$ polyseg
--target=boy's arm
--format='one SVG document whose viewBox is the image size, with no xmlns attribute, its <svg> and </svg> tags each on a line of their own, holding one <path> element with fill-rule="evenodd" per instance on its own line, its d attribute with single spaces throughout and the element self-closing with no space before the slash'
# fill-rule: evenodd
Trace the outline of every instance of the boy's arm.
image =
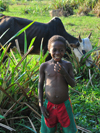
<svg viewBox="0 0 100 133">
<path fill-rule="evenodd" d="M 64 76 L 66 80 L 71 87 L 74 87 L 76 83 L 74 77 L 73 68 L 71 63 L 69 63 L 69 69 L 68 73 L 64 67 L 65 71 L 65 72 Z"/>
<path fill-rule="evenodd" d="M 62 66 L 58 61 L 57 64 L 57 68 L 58 66 L 57 71 L 63 75 L 67 82 L 71 87 L 74 87 L 76 83 L 74 79 L 74 76 L 72 64 L 70 63 L 67 64 L 68 70 L 68 72 L 64 66 Z"/>
<path fill-rule="evenodd" d="M 46 109 L 43 105 L 43 89 L 45 77 L 44 69 L 45 65 L 43 63 L 40 67 L 39 72 L 39 77 L 38 90 L 39 102 L 39 106 L 41 110 L 42 114 L 43 112 L 44 117 L 48 118 L 46 117 L 48 117 L 48 113 Z"/>
</svg>

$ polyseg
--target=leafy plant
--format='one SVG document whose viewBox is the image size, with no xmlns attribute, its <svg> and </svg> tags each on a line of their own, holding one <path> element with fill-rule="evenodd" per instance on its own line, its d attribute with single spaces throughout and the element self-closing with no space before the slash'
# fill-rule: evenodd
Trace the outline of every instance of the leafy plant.
<svg viewBox="0 0 100 133">
<path fill-rule="evenodd" d="M 100 1 L 98 1 L 94 7 L 93 10 L 94 13 L 97 14 L 97 17 L 100 17 Z"/>
<path fill-rule="evenodd" d="M 34 105 L 36 106 L 37 105 L 33 102 L 36 101 L 37 101 L 37 91 L 38 73 L 39 67 L 42 62 L 46 60 L 45 59 L 48 54 L 48 52 L 43 58 L 42 49 L 42 45 L 41 48 L 41 55 L 39 60 L 37 59 L 38 60 L 31 58 L 27 59 L 27 56 L 33 48 L 32 43 L 33 45 L 34 39 L 32 40 L 27 52 L 27 44 L 26 33 L 24 33 L 25 38 L 24 51 L 24 56 L 22 57 L 19 52 L 20 51 L 17 51 L 17 55 L 11 50 L 12 51 L 8 54 L 8 57 L 4 63 L 2 64 L 3 57 L 4 57 L 7 52 L 7 50 L 9 46 L 5 47 L 2 46 L 2 50 L 3 50 L 1 57 L 0 74 L 0 109 L 2 113 L 2 114 L 0 117 L 0 119 L 1 123 L 4 117 L 6 120 L 7 121 L 12 121 L 12 118 L 13 117 L 19 112 L 18 115 L 22 113 L 23 111 L 28 109 L 25 107 L 29 107 L 31 111 L 32 110 L 40 117 L 39 113 L 33 109 Z M 4 46 L 6 46 L 9 42 L 28 28 L 33 22 L 21 30 L 4 44 Z M 32 128 L 26 126 L 26 125 L 13 123 L 13 125 L 16 124 L 20 126 L 20 125 L 25 127 L 29 130 L 36 132 L 36 130 L 33 125 L 30 119 L 31 118 L 25 117 L 28 118 L 32 127 Z M 4 122 L 0 126 L 6 129 L 4 130 L 8 130 L 13 131 L 16 130 L 12 128 L 8 125 L 3 124 Z M 12 112 L 13 110 L 14 115 L 12 116 L 12 114 L 9 112 Z M 4 113 L 4 109 L 8 110 Z M 30 100 L 30 104 L 25 102 L 29 102 Z M 7 117 L 9 117 L 9 120 L 7 120 Z M 13 118 L 13 119 L 17 120 L 16 119 L 16 118 Z M 30 63 L 32 64 L 30 67 Z M 17 118 L 17 119 L 21 119 L 19 118 L 21 117 Z M 38 109 L 38 106 L 37 107 Z M 17 111 L 14 111 L 15 110 Z"/>
<path fill-rule="evenodd" d="M 0 3 L 0 11 L 9 11 L 9 3 L 8 2 L 4 0 L 5 1 L 1 0 Z"/>
</svg>

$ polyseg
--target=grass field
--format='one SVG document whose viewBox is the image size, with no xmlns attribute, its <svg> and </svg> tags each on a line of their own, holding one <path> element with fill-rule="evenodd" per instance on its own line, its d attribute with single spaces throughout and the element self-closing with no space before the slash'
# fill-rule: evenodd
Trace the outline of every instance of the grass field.
<svg viewBox="0 0 100 133">
<path fill-rule="evenodd" d="M 94 133 L 99 133 L 100 131 L 100 71 L 94 67 L 91 71 L 92 71 L 92 76 L 94 72 L 94 76 L 92 80 L 93 86 L 89 82 L 89 69 L 84 66 L 82 66 L 78 68 L 78 73 L 76 74 L 75 72 L 75 77 L 77 84 L 73 89 L 69 89 L 69 94 L 72 102 L 76 123 L 76 124 L 89 130 Z M 80 34 L 82 38 L 84 38 L 88 36 L 90 32 L 92 32 L 92 36 L 91 36 L 90 40 L 92 44 L 93 48 L 100 46 L 100 18 L 97 17 L 92 11 L 86 16 L 78 16 L 77 14 L 78 10 L 74 8 L 74 14 L 68 17 L 64 17 L 64 16 L 60 17 L 64 25 L 67 32 L 72 35 L 76 37 Z M 10 0 L 9 7 L 9 11 L 0 12 L 5 15 L 12 16 L 20 17 L 44 23 L 48 23 L 52 18 L 50 16 L 49 12 L 52 8 L 51 5 L 52 1 L 37 0 L 24 2 L 22 1 L 17 1 L 13 0 L 13 1 Z M 27 115 L 29 117 L 30 117 L 38 133 L 40 128 L 40 122 L 33 112 L 31 111 L 28 115 L 28 111 L 30 111 L 26 105 L 22 105 L 22 106 L 17 105 L 10 111 L 13 111 L 13 114 L 7 117 L 6 120 L 8 120 L 12 117 L 13 118 L 14 116 L 19 117 Z M 18 121 L 13 119 L 10 124 L 8 123 L 8 125 L 15 128 L 18 133 L 27 133 L 34 132 L 29 124 L 29 121 L 27 120 L 23 117 L 22 119 Z M 24 97 L 24 102 L 26 102 L 30 105 L 35 104 L 33 108 L 39 113 L 40 113 L 38 106 L 37 93 L 38 81 L 34 78 L 38 76 L 37 68 L 36 70 L 37 74 L 36 72 L 32 77 L 33 82 L 29 84 L 30 90 L 33 90 L 32 95 L 34 97 L 31 97 L 33 101 L 32 103 L 26 99 Z M 35 56 L 35 60 L 34 57 L 30 62 L 28 66 L 24 71 L 28 71 L 30 73 L 29 69 L 37 67 L 36 66 L 36 60 L 41 56 Z M 18 89 L 16 86 L 14 91 L 13 89 L 15 88 L 13 87 L 12 91 L 10 89 L 10 94 L 15 101 L 20 97 L 17 95 Z M 20 85 L 25 86 L 23 82 L 27 81 L 27 78 L 30 76 L 27 74 L 26 79 L 25 81 L 23 79 L 19 79 L 19 76 L 18 79 L 20 80 Z M 7 101 L 5 98 L 3 100 L 2 107 L 6 107 Z M 7 133 L 5 132 L 9 130 L 3 130 L 0 126 L 0 132 L 3 133 Z M 13 71 L 16 67 L 15 63 L 10 70 Z M 2 71 L 7 69 L 3 69 L 0 73 L 0 76 L 3 75 Z M 4 89 L 8 92 L 7 87 L 7 85 Z M 3 88 L 5 84 L 0 84 Z M 94 55 L 92 52 L 92 56 L 94 60 Z M 11 81 L 10 80 L 8 84 L 12 85 L 10 83 Z M 98 63 L 100 64 L 100 57 Z M 74 69 L 75 69 L 75 65 L 73 64 Z M 9 100 L 11 99 L 7 97 L 8 101 Z M 10 106 L 6 109 L 9 110 Z M 12 77 L 11 80 L 15 80 Z M 25 74 L 21 73 L 23 77 L 23 75 Z M 87 88 L 87 86 L 88 82 L 89 84 Z M 0 90 L 0 95 L 3 96 L 1 95 L 1 91 Z M 0 121 L 1 124 L 3 122 L 1 121 Z M 19 61 L 21 58 L 17 60 Z M 38 67 L 39 69 L 39 65 L 38 63 Z M 1 79 L 0 77 L 0 81 L 1 83 Z M 2 118 L 1 116 L 0 114 L 0 118 Z M 31 57 L 30 55 L 29 60 Z M 4 68 L 4 65 L 3 67 L 0 68 Z M 79 77 L 84 76 L 81 78 Z M 11 103 L 10 100 L 9 103 Z M 24 62 L 22 65 L 23 66 Z M 19 89 L 20 91 L 20 86 Z M 29 92 L 28 95 L 29 97 Z"/>
</svg>

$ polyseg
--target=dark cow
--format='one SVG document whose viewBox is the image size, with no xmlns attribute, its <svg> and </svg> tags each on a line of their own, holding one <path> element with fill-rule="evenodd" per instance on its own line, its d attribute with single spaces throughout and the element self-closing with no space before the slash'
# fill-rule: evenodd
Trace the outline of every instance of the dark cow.
<svg viewBox="0 0 100 133">
<path fill-rule="evenodd" d="M 41 39 L 44 38 L 43 43 L 44 54 L 47 50 L 47 46 L 49 38 L 53 36 L 54 35 L 60 35 L 64 37 L 69 43 L 73 43 L 77 46 L 78 44 L 79 46 L 78 39 L 67 33 L 62 22 L 59 17 L 54 17 L 51 21 L 47 23 L 43 23 L 35 22 L 26 30 L 27 40 L 27 45 L 29 46 L 30 43 L 33 37 L 34 38 L 36 35 L 36 39 L 33 45 L 34 45 L 34 48 L 32 52 L 30 53 L 33 54 L 39 54 L 40 50 Z M 6 34 L 0 39 L 0 43 L 3 45 L 4 44 L 15 34 L 20 30 L 33 21 L 31 20 L 30 20 L 22 18 L 7 16 L 5 16 L 0 19 L 0 36 L 9 28 L 10 28 Z M 24 49 L 24 33 L 23 33 L 17 37 L 19 44 L 20 49 L 23 53 Z M 12 47 L 16 46 L 15 41 L 15 39 L 10 42 L 12 42 L 11 47 Z"/>
<path fill-rule="evenodd" d="M 78 38 L 76 38 L 68 33 L 66 31 L 62 22 L 59 17 L 55 17 L 47 23 L 34 22 L 26 31 L 27 41 L 27 45 L 29 46 L 32 39 L 32 38 L 36 37 L 36 38 L 33 45 L 34 45 L 34 49 L 32 50 L 30 54 L 39 54 L 40 50 L 40 47 L 42 38 L 44 38 L 43 40 L 43 44 L 44 54 L 45 54 L 47 50 L 47 46 L 49 38 L 50 38 L 54 35 L 60 35 L 64 37 L 69 43 L 72 46 L 76 47 L 76 48 L 80 46 L 80 42 L 79 42 Z M 0 37 L 9 27 L 9 29 L 5 35 L 0 39 L 0 43 L 3 45 L 14 35 L 20 30 L 32 22 L 34 21 L 22 18 L 7 16 L 5 16 L 0 19 Z M 24 33 L 23 33 L 16 38 L 15 38 L 11 41 L 12 43 L 10 47 L 10 48 L 14 48 L 12 47 L 16 46 L 15 41 L 15 39 L 18 39 L 20 49 L 23 54 L 24 50 Z M 48 61 L 50 58 L 50 54 L 47 59 Z M 70 48 L 66 49 L 69 50 L 69 49 Z"/>
</svg>

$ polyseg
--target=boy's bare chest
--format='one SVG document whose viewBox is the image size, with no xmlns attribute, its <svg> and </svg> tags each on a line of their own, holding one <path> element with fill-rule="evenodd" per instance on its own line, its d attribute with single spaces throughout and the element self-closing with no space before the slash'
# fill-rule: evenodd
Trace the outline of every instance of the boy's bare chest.
<svg viewBox="0 0 100 133">
<path fill-rule="evenodd" d="M 46 68 L 45 72 L 46 80 L 51 79 L 49 80 L 53 80 L 62 79 L 63 75 L 62 74 L 57 72 L 58 71 L 54 71 L 54 65 L 50 65 Z"/>
<path fill-rule="evenodd" d="M 52 77 L 57 75 L 57 72 L 54 71 L 54 65 L 51 65 L 47 67 L 45 71 L 46 76 L 48 76 Z"/>
</svg>

